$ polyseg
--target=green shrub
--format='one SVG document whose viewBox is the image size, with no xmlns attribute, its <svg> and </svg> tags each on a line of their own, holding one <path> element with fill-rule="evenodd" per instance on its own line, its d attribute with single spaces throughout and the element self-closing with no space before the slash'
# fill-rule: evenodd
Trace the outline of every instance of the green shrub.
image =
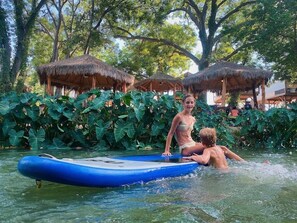
<svg viewBox="0 0 297 223">
<path fill-rule="evenodd" d="M 124 149 L 128 150 L 145 149 L 163 149 L 172 120 L 176 113 L 182 110 L 181 104 L 169 95 L 158 95 L 152 92 L 143 92 L 133 91 L 126 93 L 108 91 L 92 90 L 80 95 L 76 99 L 65 96 L 55 97 L 47 96 L 43 97 L 37 94 L 27 93 L 18 94 L 11 92 L 0 96 L 0 140 L 3 147 L 31 148 L 36 150 L 41 148 L 54 149 L 68 149 L 76 147 L 90 148 L 103 150 L 110 149 Z M 296 121 L 297 107 L 296 103 L 291 105 L 289 109 L 271 109 L 266 112 L 255 110 L 249 111 L 244 113 L 236 119 L 235 126 L 239 126 L 240 131 L 234 132 L 230 126 L 230 121 L 225 112 L 216 111 L 211 107 L 197 100 L 193 114 L 196 118 L 193 134 L 193 138 L 198 141 L 199 130 L 204 127 L 213 127 L 217 129 L 218 139 L 218 144 L 226 145 L 230 147 L 246 146 L 271 148 L 280 147 L 289 148 L 296 145 L 296 133 L 297 125 Z M 177 143 L 173 139 L 172 147 Z"/>
</svg>

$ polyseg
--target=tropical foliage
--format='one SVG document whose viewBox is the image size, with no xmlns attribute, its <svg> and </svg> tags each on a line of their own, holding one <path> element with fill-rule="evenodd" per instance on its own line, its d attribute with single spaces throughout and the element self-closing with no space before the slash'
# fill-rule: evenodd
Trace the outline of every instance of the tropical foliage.
<svg viewBox="0 0 297 223">
<path fill-rule="evenodd" d="M 80 95 L 75 99 L 63 96 L 57 98 L 51 97 L 44 97 L 29 93 L 25 93 L 18 95 L 15 93 L 10 93 L 2 97 L 0 102 L 1 126 L 1 135 L 2 145 L 7 146 L 21 147 L 25 146 L 32 149 L 47 148 L 59 148 L 88 147 L 103 149 L 109 148 L 116 149 L 130 149 L 143 148 L 148 145 L 161 147 L 166 136 L 166 130 L 171 122 L 170 118 L 177 112 L 179 105 L 169 96 L 163 96 L 156 100 L 156 95 L 152 93 L 131 92 L 126 94 L 107 91 L 94 90 Z"/>
<path fill-rule="evenodd" d="M 77 147 L 90 148 L 101 150 L 112 149 L 126 150 L 147 149 L 163 149 L 172 119 L 176 113 L 182 109 L 181 104 L 169 95 L 158 95 L 152 92 L 144 92 L 132 91 L 126 94 L 119 92 L 93 90 L 80 95 L 76 99 L 65 96 L 55 97 L 48 96 L 44 97 L 30 93 L 17 94 L 13 92 L 1 96 L 0 101 L 0 133 L 1 145 L 6 148 L 12 147 L 17 148 L 22 147 L 31 148 L 35 150 L 44 148 L 51 149 L 68 149 Z M 218 143 L 232 147 L 248 146 L 252 148 L 291 148 L 297 145 L 297 104 L 292 104 L 289 109 L 272 109 L 266 112 L 255 110 L 242 113 L 235 122 L 235 126 L 239 126 L 240 131 L 235 131 L 230 127 L 234 120 L 229 120 L 225 112 L 218 111 L 198 100 L 194 114 L 197 121 L 194 129 L 193 136 L 195 140 L 199 140 L 198 131 L 204 127 L 213 127 L 217 129 L 218 135 Z"/>
<path fill-rule="evenodd" d="M 274 149 L 277 148 L 287 148 L 291 149 L 296 148 L 297 144 L 297 103 L 289 105 L 289 109 L 285 108 L 272 108 L 265 112 L 257 110 L 249 110 L 244 112 L 236 121 L 236 125 L 241 126 L 240 136 L 244 145 L 251 146 L 258 148 Z"/>
</svg>

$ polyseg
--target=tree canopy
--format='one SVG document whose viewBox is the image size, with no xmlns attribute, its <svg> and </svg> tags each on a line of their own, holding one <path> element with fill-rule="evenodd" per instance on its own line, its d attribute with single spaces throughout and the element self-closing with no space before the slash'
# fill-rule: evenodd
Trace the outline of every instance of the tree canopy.
<svg viewBox="0 0 297 223">
<path fill-rule="evenodd" d="M 22 84 L 24 78 L 29 74 L 34 74 L 31 69 L 42 64 L 84 54 L 90 54 L 138 77 L 153 75 L 157 70 L 177 76 L 188 70 L 192 60 L 201 71 L 210 64 L 222 60 L 227 60 L 243 64 L 250 63 L 256 52 L 263 62 L 269 62 L 279 78 L 295 81 L 297 72 L 296 57 L 297 53 L 296 40 L 296 13 L 297 3 L 293 0 L 188 0 L 183 1 L 177 0 L 150 1 L 136 0 L 114 0 L 110 1 L 96 0 L 79 1 L 75 0 L 15 0 L 13 1 L 1 1 L 0 8 L 0 63 L 1 92 L 13 89 L 18 81 Z"/>
<path fill-rule="evenodd" d="M 255 43 L 253 46 L 256 51 L 268 62 L 272 63 L 273 69 L 275 72 L 277 78 L 284 80 L 290 80 L 293 82 L 297 82 L 297 9 L 297 1 L 293 0 L 259 0 L 260 3 L 254 12 L 253 17 L 256 28 L 252 32 L 251 40 Z"/>
</svg>

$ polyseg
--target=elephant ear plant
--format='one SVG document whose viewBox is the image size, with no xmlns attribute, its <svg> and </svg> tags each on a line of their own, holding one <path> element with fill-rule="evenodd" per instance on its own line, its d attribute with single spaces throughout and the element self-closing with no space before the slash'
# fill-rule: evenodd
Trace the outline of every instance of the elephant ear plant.
<svg viewBox="0 0 297 223">
<path fill-rule="evenodd" d="M 99 150 L 114 149 L 136 150 L 145 149 L 164 149 L 166 138 L 173 118 L 182 108 L 181 103 L 175 100 L 173 96 L 161 95 L 151 92 L 131 91 L 127 93 L 104 91 L 95 89 L 81 94 L 76 98 L 65 96 L 42 96 L 30 93 L 17 94 L 12 92 L 0 96 L 0 134 L 1 146 L 5 148 L 30 148 L 35 150 L 44 148 L 51 149 L 68 149 L 77 147 L 90 148 Z M 197 101 L 196 107 L 193 113 L 197 120 L 193 134 L 194 139 L 199 140 L 198 133 L 202 127 L 213 127 L 217 129 L 219 143 L 226 144 L 230 147 L 239 145 L 237 143 L 243 136 L 249 139 L 249 144 L 256 145 L 256 138 L 262 145 L 273 146 L 278 145 L 289 146 L 296 142 L 296 105 L 292 104 L 289 109 L 273 109 L 264 113 L 260 111 L 251 111 L 239 117 L 235 123 L 242 129 L 235 136 L 230 129 L 226 113 L 216 111 L 211 107 L 204 103 Z M 268 140 L 269 145 L 265 144 Z"/>
<path fill-rule="evenodd" d="M 19 146 L 28 147 L 31 141 L 32 145 L 32 148 L 40 147 L 45 138 L 44 135 L 44 131 L 41 127 L 39 120 L 40 119 L 39 114 L 40 111 L 38 106 L 39 102 L 42 98 L 34 94 L 29 93 L 18 95 L 14 92 L 9 93 L 1 96 L 0 104 L 1 124 L 2 130 L 0 134 L 2 144 L 4 147 L 11 146 L 17 147 Z"/>
<path fill-rule="evenodd" d="M 237 146 L 234 134 L 231 132 L 233 132 L 230 128 L 230 123 L 228 122 L 228 118 L 226 113 L 225 111 L 217 110 L 214 106 L 210 106 L 205 103 L 201 101 L 197 100 L 196 103 L 196 107 L 193 111 L 193 114 L 196 118 L 196 122 L 194 127 L 193 137 L 196 141 L 200 141 L 199 137 L 198 137 L 200 129 L 207 127 L 211 128 L 215 128 L 217 132 L 217 139 L 218 137 L 217 143 L 222 145 L 226 145 L 231 148 L 235 146 Z"/>
<path fill-rule="evenodd" d="M 13 92 L 0 96 L 0 124 L 1 130 L 0 137 L 2 147 L 25 147 L 33 149 L 39 149 L 43 148 L 54 149 L 67 149 L 77 147 L 100 149 L 143 149 L 148 147 L 155 148 L 162 147 L 168 130 L 170 126 L 172 117 L 178 110 L 179 103 L 174 100 L 172 96 L 165 95 L 158 98 L 156 94 L 151 92 L 142 92 L 132 91 L 126 94 L 118 92 L 94 90 L 79 95 L 76 99 L 65 96 L 54 97 L 50 96 L 43 97 L 35 94 L 25 93 L 19 95 Z"/>
<path fill-rule="evenodd" d="M 265 112 L 257 110 L 253 110 L 248 112 L 242 116 L 239 124 L 242 125 L 241 131 L 241 135 L 246 137 L 246 141 L 247 140 L 251 146 L 264 148 L 271 149 L 296 148 L 297 144 L 297 103 L 292 103 L 286 108 L 272 108 Z"/>
</svg>

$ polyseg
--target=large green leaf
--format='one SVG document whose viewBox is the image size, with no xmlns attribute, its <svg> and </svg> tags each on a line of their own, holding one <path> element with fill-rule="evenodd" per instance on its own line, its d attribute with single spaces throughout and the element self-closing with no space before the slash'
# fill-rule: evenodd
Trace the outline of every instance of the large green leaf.
<svg viewBox="0 0 297 223">
<path fill-rule="evenodd" d="M 24 131 L 22 130 L 18 132 L 17 132 L 13 129 L 12 128 L 9 132 L 9 141 L 12 146 L 19 146 L 19 144 L 21 140 L 24 135 Z"/>
<path fill-rule="evenodd" d="M 145 113 L 145 108 L 144 104 L 140 104 L 137 108 L 135 107 L 133 108 L 135 113 L 135 115 L 138 121 L 141 121 Z"/>
<path fill-rule="evenodd" d="M 130 106 L 132 99 L 131 95 L 130 94 L 126 94 L 121 97 L 123 98 L 121 98 L 125 105 Z"/>
<path fill-rule="evenodd" d="M 83 109 L 81 108 L 85 105 L 86 99 L 87 101 L 88 95 L 85 93 L 79 95 L 78 96 L 74 102 L 74 104 L 73 104 L 76 109 Z"/>
<path fill-rule="evenodd" d="M 134 124 L 132 123 L 128 123 L 125 127 L 125 132 L 126 132 L 128 137 L 132 139 L 133 137 L 134 139 L 135 131 Z"/>
<path fill-rule="evenodd" d="M 97 124 L 96 123 L 97 127 L 95 128 L 96 134 L 96 136 L 97 140 L 101 140 L 104 135 L 109 127 L 111 123 L 111 122 L 106 123 L 105 124 L 103 120 L 99 120 Z"/>
<path fill-rule="evenodd" d="M 128 117 L 130 115 L 125 115 L 127 114 L 118 116 L 119 119 L 124 119 Z"/>
<path fill-rule="evenodd" d="M 73 121 L 73 119 L 75 116 L 75 112 L 67 109 L 63 111 L 63 115 L 67 118 L 68 118 L 69 121 Z"/>
<path fill-rule="evenodd" d="M 88 107 L 82 111 L 82 114 L 84 114 L 89 112 L 93 109 L 90 107 Z"/>
<path fill-rule="evenodd" d="M 117 121 L 114 129 L 114 135 L 116 142 L 120 141 L 125 135 L 125 124 L 123 120 L 121 119 Z"/>
<path fill-rule="evenodd" d="M 86 139 L 82 131 L 81 130 L 78 130 L 74 131 L 70 131 L 70 134 L 73 140 L 73 142 L 78 142 L 82 145 L 84 146 L 88 146 Z"/>
<path fill-rule="evenodd" d="M 47 147 L 49 148 L 47 149 L 71 149 L 67 146 L 66 146 L 64 142 L 58 138 L 54 138 L 51 145 Z"/>
<path fill-rule="evenodd" d="M 126 134 L 129 138 L 133 138 L 135 134 L 135 129 L 133 123 L 127 123 L 121 119 L 117 121 L 115 126 L 114 133 L 115 138 L 116 142 L 120 141 Z"/>
<path fill-rule="evenodd" d="M 17 125 L 16 122 L 12 121 L 8 120 L 10 119 L 5 119 L 3 123 L 2 129 L 3 131 L 4 136 L 6 136 L 11 129 L 12 129 Z"/>
<path fill-rule="evenodd" d="M 18 104 L 16 103 L 10 103 L 9 100 L 3 99 L 5 100 L 0 101 L 0 113 L 1 115 L 5 115 L 12 111 Z"/>
<path fill-rule="evenodd" d="M 101 108 L 105 105 L 106 101 L 105 101 L 100 98 L 97 98 L 93 99 L 89 104 L 91 105 L 82 111 L 83 114 L 86 113 L 90 112 L 92 110 L 96 110 L 96 111 Z"/>
<path fill-rule="evenodd" d="M 16 106 L 15 109 L 11 110 L 10 114 L 17 118 L 18 119 L 22 119 L 23 121 L 26 117 L 26 110 L 25 110 L 27 106 L 23 106 L 19 104 L 19 105 Z"/>
<path fill-rule="evenodd" d="M 163 129 L 164 131 L 165 124 L 162 123 L 162 124 L 154 122 L 151 128 L 151 132 L 149 133 L 153 136 L 157 136 Z"/>
<path fill-rule="evenodd" d="M 37 130 L 37 131 L 33 129 L 30 129 L 29 132 L 29 143 L 32 149 L 35 150 L 39 149 L 40 148 L 42 143 L 45 139 L 45 133 L 44 129 L 40 128 L 42 129 Z"/>
<path fill-rule="evenodd" d="M 55 120 L 59 120 L 59 119 L 61 115 L 61 109 L 59 108 L 60 106 L 55 104 L 51 104 L 51 105 L 48 109 L 48 113 L 51 118 Z"/>
<path fill-rule="evenodd" d="M 90 105 L 89 107 L 85 109 L 82 113 L 86 113 L 92 110 L 98 110 L 104 108 L 106 104 L 106 102 L 110 100 L 111 92 L 112 91 L 105 91 L 101 92 L 101 93 L 100 97 L 96 97 L 95 99 L 91 100 Z"/>
<path fill-rule="evenodd" d="M 133 151 L 137 149 L 137 146 L 135 141 L 124 141 L 120 143 L 124 146 L 124 147 L 126 150 L 130 150 L 131 151 L 132 150 Z"/>
<path fill-rule="evenodd" d="M 40 111 L 39 107 L 33 106 L 35 107 L 26 107 L 26 111 L 28 116 L 34 121 L 37 121 L 39 117 L 39 113 Z"/>
<path fill-rule="evenodd" d="M 96 145 L 91 148 L 93 149 L 103 151 L 105 151 L 109 149 L 109 147 L 106 142 L 105 140 L 100 140 Z"/>
<path fill-rule="evenodd" d="M 29 102 L 34 96 L 34 94 L 30 93 L 23 93 L 22 95 L 21 93 L 20 99 L 21 103 L 23 103 L 24 104 Z"/>
<path fill-rule="evenodd" d="M 140 92 L 134 91 L 132 92 L 131 93 L 132 101 L 132 105 L 135 105 L 133 106 L 138 107 L 142 100 L 142 97 Z"/>
</svg>

